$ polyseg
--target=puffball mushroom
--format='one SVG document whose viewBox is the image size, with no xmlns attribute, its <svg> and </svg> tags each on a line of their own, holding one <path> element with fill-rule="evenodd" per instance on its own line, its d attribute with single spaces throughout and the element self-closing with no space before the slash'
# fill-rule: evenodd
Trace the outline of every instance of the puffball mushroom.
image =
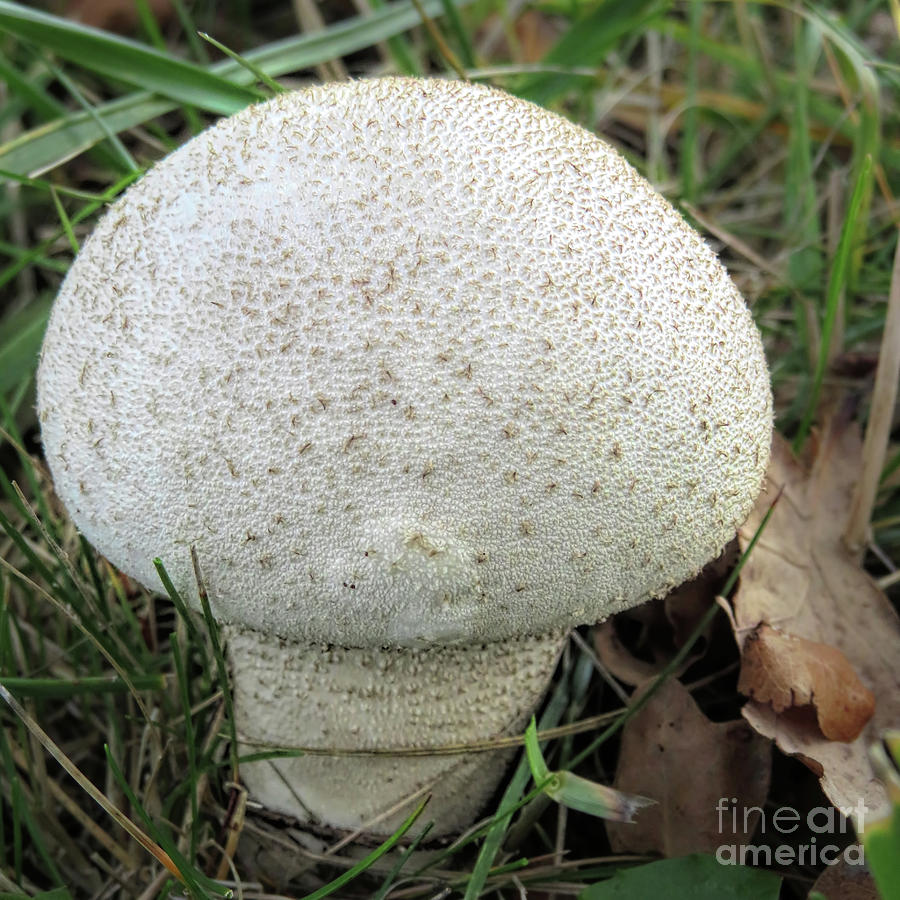
<svg viewBox="0 0 900 900">
<path fill-rule="evenodd" d="M 547 686 L 566 628 L 598 620 L 668 591 L 717 555 L 745 518 L 761 485 L 770 444 L 771 396 L 761 341 L 745 303 L 710 249 L 662 197 L 602 140 L 557 115 L 489 87 L 452 81 L 386 78 L 316 87 L 280 96 L 219 122 L 155 165 L 102 218 L 69 272 L 51 313 L 38 375 L 38 403 L 45 450 L 59 496 L 84 535 L 119 568 L 151 589 L 161 587 L 151 560 L 161 556 L 179 592 L 197 594 L 188 548 L 196 547 L 215 614 L 226 629 L 240 736 L 249 744 L 371 750 L 462 744 L 519 731 Z M 430 785 L 436 835 L 456 831 L 476 817 L 503 773 L 503 754 L 388 758 L 307 757 L 252 763 L 241 770 L 253 797 L 307 822 L 351 829 L 394 807 L 372 830 L 387 833 L 408 810 L 403 798 Z"/>
</svg>

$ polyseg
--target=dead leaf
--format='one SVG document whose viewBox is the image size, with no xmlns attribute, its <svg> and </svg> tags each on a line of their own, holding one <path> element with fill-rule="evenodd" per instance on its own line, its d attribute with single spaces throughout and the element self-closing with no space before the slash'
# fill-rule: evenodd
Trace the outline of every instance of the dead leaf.
<svg viewBox="0 0 900 900">
<path fill-rule="evenodd" d="M 862 683 L 844 654 L 834 647 L 784 633 L 766 624 L 761 624 L 748 637 L 744 645 L 738 691 L 762 703 L 769 703 L 778 714 L 790 708 L 812 705 L 816 711 L 818 724 L 824 736 L 830 740 L 848 742 L 856 739 L 874 712 L 874 695 Z"/>
<path fill-rule="evenodd" d="M 837 807 L 852 807 L 863 801 L 870 810 L 880 808 L 886 800 L 884 788 L 874 775 L 867 756 L 867 746 L 876 740 L 880 731 L 900 721 L 900 622 L 889 601 L 866 573 L 861 570 L 843 544 L 842 534 L 850 507 L 855 478 L 860 469 L 861 442 L 857 427 L 833 420 L 820 437 L 810 472 L 795 458 L 785 440 L 776 434 L 768 474 L 769 486 L 738 535 L 744 550 L 781 486 L 785 490 L 761 539 L 742 571 L 740 585 L 733 602 L 737 642 L 743 645 L 760 623 L 767 623 L 797 637 L 839 649 L 866 687 L 875 694 L 875 714 L 853 743 L 829 742 L 810 719 L 788 709 L 779 714 L 767 703 L 751 700 L 744 706 L 743 716 L 760 733 L 773 738 L 784 753 L 798 757 L 820 776 L 823 791 Z"/>
<path fill-rule="evenodd" d="M 623 612 L 593 628 L 594 648 L 599 658 L 614 676 L 626 684 L 634 686 L 656 676 L 671 662 L 715 600 L 727 576 L 737 561 L 737 544 L 735 540 L 720 557 L 709 564 L 694 578 L 676 588 L 665 597 Z M 708 643 L 714 641 L 712 624 L 674 675 L 679 676 L 706 654 Z"/>
<path fill-rule="evenodd" d="M 874 880 L 865 867 L 857 865 L 849 865 L 842 859 L 837 864 L 827 866 L 817 879 L 811 891 L 817 891 L 826 896 L 829 900 L 879 900 L 879 895 Z"/>
<path fill-rule="evenodd" d="M 739 559 L 738 541 L 734 539 L 725 548 L 719 557 L 707 564 L 697 576 L 672 590 L 663 600 L 666 617 L 672 629 L 674 646 L 680 649 L 689 638 L 700 621 L 714 602 Z M 706 634 L 707 638 L 713 639 L 712 634 Z"/>
<path fill-rule="evenodd" d="M 594 647 L 599 659 L 617 679 L 630 686 L 634 686 L 653 678 L 665 667 L 665 660 L 652 662 L 636 657 L 623 642 L 617 628 L 617 622 L 623 614 L 606 620 L 593 628 L 592 632 Z"/>
<path fill-rule="evenodd" d="M 648 796 L 659 804 L 642 810 L 634 824 L 605 823 L 613 852 L 660 853 L 669 858 L 697 852 L 713 852 L 722 844 L 742 844 L 748 842 L 758 821 L 755 813 L 749 816 L 745 830 L 743 821 L 737 821 L 737 831 L 732 831 L 732 817 L 716 811 L 722 798 L 727 798 L 732 808 L 762 808 L 768 791 L 771 768 L 770 742 L 758 735 L 742 720 L 714 724 L 702 713 L 688 691 L 678 680 L 669 678 L 624 728 L 614 786 L 617 790 Z"/>
</svg>

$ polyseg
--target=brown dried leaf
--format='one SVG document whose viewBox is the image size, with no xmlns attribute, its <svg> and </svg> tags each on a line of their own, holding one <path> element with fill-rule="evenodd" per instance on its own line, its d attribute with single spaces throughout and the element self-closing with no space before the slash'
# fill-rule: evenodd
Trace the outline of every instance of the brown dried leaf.
<svg viewBox="0 0 900 900">
<path fill-rule="evenodd" d="M 732 837 L 730 816 L 721 821 L 716 807 L 724 796 L 743 809 L 761 808 L 767 796 L 771 769 L 771 743 L 758 735 L 742 720 L 714 724 L 701 712 L 688 691 L 678 680 L 669 678 L 624 728 L 614 788 L 656 799 L 657 805 L 643 809 L 634 824 L 605 823 L 613 852 L 660 853 L 670 858 L 697 852 L 712 852 L 723 843 L 747 843 L 758 821 L 755 814 L 748 817 L 746 831 L 742 822 Z"/>
<path fill-rule="evenodd" d="M 790 708 L 811 705 L 815 708 L 819 726 L 824 736 L 830 740 L 849 742 L 855 740 L 874 713 L 874 695 L 862 683 L 844 654 L 834 647 L 784 633 L 766 624 L 761 624 L 745 640 L 738 691 L 762 703 L 769 703 L 778 714 Z"/>
<path fill-rule="evenodd" d="M 616 616 L 594 627 L 592 632 L 594 647 L 599 659 L 615 677 L 627 685 L 634 686 L 650 679 L 659 674 L 665 666 L 665 660 L 650 662 L 636 657 L 622 641 L 616 626 Z"/>
<path fill-rule="evenodd" d="M 844 547 L 841 535 L 848 516 L 855 479 L 860 469 L 861 443 L 857 428 L 834 420 L 821 436 L 811 471 L 794 458 L 787 443 L 776 433 L 768 474 L 769 486 L 738 536 L 744 550 L 781 486 L 785 491 L 763 535 L 741 573 L 741 584 L 733 600 L 737 642 L 743 645 L 760 623 L 769 623 L 797 637 L 839 649 L 864 684 L 875 696 L 875 714 L 853 743 L 830 742 L 811 719 L 790 708 L 779 714 L 767 703 L 750 700 L 742 714 L 758 732 L 774 738 L 781 751 L 797 757 L 819 775 L 824 792 L 837 807 L 852 807 L 862 800 L 870 810 L 880 807 L 886 800 L 884 788 L 874 776 L 867 755 L 867 747 L 883 729 L 900 722 L 900 621 L 887 599 Z"/>
<path fill-rule="evenodd" d="M 634 686 L 656 676 L 668 665 L 714 602 L 727 576 L 737 561 L 737 543 L 735 540 L 719 558 L 708 565 L 694 578 L 676 588 L 665 597 L 623 612 L 593 628 L 594 648 L 599 658 L 614 676 L 625 683 Z M 711 626 L 674 674 L 679 676 L 707 653 L 707 642 L 713 639 Z M 622 633 L 631 635 L 623 640 Z"/>
<path fill-rule="evenodd" d="M 879 894 L 873 878 L 864 867 L 857 865 L 849 865 L 842 859 L 836 864 L 826 866 L 814 884 L 811 892 L 818 892 L 825 895 L 830 900 L 879 900 Z"/>
</svg>

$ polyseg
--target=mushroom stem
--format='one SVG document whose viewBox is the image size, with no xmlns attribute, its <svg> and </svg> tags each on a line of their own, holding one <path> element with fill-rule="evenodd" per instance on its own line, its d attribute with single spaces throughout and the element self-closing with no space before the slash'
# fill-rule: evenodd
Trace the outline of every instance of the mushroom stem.
<svg viewBox="0 0 900 900">
<path fill-rule="evenodd" d="M 240 627 L 225 628 L 243 755 L 272 747 L 303 747 L 334 751 L 333 755 L 310 755 L 252 762 L 241 766 L 241 776 L 252 797 L 270 809 L 293 816 L 305 824 L 350 829 L 364 827 L 373 834 L 391 834 L 425 792 L 433 796 L 416 829 L 433 820 L 432 837 L 457 833 L 473 821 L 495 791 L 514 750 L 466 751 L 466 745 L 520 732 L 548 686 L 565 639 L 562 632 L 495 643 L 421 649 L 355 649 L 304 646 Z M 442 748 L 442 753 L 421 756 L 353 755 L 367 750 Z"/>
</svg>

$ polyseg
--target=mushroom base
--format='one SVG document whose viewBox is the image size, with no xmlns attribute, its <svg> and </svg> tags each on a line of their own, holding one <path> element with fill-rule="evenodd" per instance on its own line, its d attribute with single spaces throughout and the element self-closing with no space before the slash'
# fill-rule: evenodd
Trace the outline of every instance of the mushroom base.
<svg viewBox="0 0 900 900">
<path fill-rule="evenodd" d="M 416 750 L 469 744 L 520 732 L 546 689 L 564 642 L 564 632 L 491 644 L 423 649 L 351 649 L 304 646 L 234 626 L 224 628 L 232 671 L 235 708 L 243 755 L 271 747 L 303 747 L 326 751 Z M 241 777 L 253 798 L 272 810 L 293 816 L 304 823 L 343 829 L 363 829 L 375 835 L 391 834 L 426 793 L 432 797 L 419 823 L 434 822 L 430 837 L 458 833 L 474 821 L 498 786 L 514 750 L 415 756 L 314 755 L 256 762 L 241 766 Z"/>
</svg>

